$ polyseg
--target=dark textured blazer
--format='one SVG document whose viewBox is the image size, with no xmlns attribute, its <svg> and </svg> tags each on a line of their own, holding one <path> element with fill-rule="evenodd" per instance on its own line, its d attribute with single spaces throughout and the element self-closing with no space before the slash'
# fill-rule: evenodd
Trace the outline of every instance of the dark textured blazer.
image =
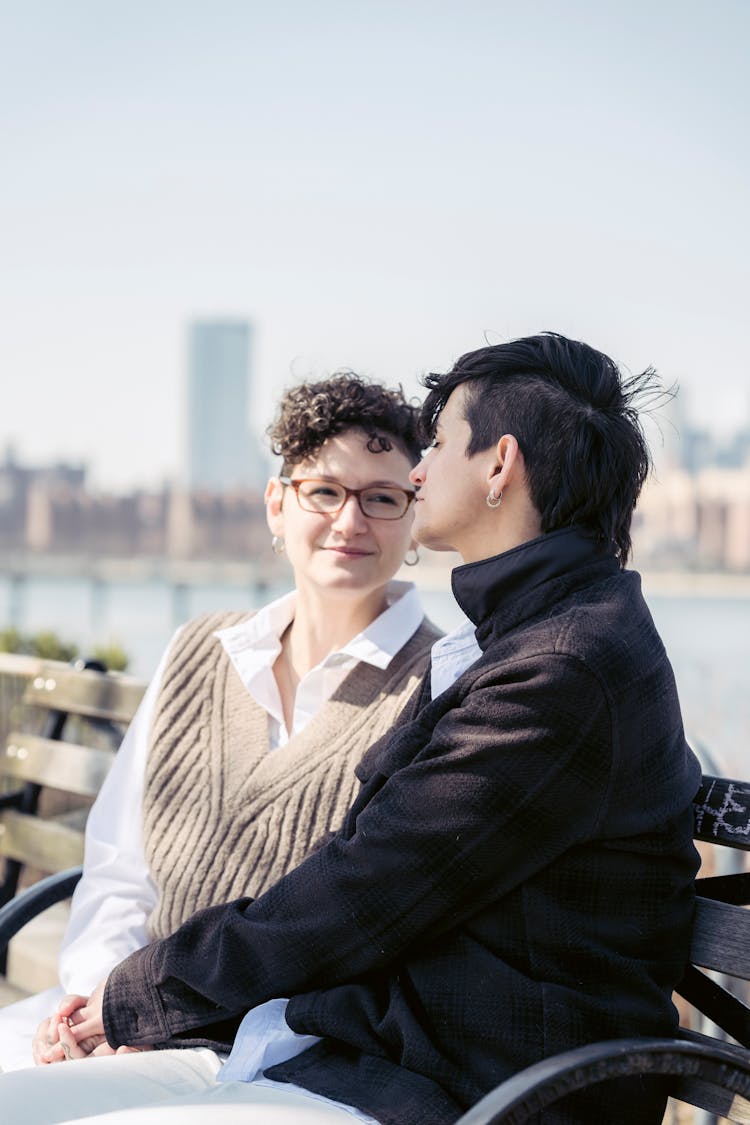
<svg viewBox="0 0 750 1125">
<path fill-rule="evenodd" d="M 701 773 L 684 737 L 672 670 L 643 599 L 637 574 L 621 570 L 613 554 L 572 529 L 551 533 L 500 556 L 457 568 L 452 579 L 456 598 L 475 624 L 483 656 L 434 701 L 425 682 L 393 730 L 370 748 L 358 769 L 363 787 L 339 834 L 257 900 L 242 899 L 197 913 L 172 936 L 132 955 L 111 974 L 105 993 L 105 1027 L 110 1044 L 227 1042 L 245 1010 L 275 996 L 291 997 L 286 1017 L 293 1030 L 322 1036 L 324 1041 L 268 1073 L 365 1110 L 386 1125 L 448 1125 L 497 1083 L 535 1060 L 589 1041 L 633 1034 L 670 1035 L 677 1025 L 670 994 L 687 960 L 697 858 L 693 845 L 691 804 Z M 661 1114 L 659 1093 L 631 1081 L 610 1094 L 604 1111 L 596 1089 L 544 1121 L 656 1123 Z"/>
</svg>

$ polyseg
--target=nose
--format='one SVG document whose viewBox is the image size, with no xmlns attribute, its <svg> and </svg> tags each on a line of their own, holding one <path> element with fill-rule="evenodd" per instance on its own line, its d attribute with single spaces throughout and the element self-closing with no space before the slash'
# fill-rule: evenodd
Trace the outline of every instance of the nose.
<svg viewBox="0 0 750 1125">
<path fill-rule="evenodd" d="M 350 535 L 357 534 L 367 530 L 369 526 L 368 522 L 361 510 L 356 497 L 349 495 L 342 507 L 332 518 L 332 527 L 338 531 Z"/>
<path fill-rule="evenodd" d="M 426 459 L 428 455 L 426 453 L 416 466 L 409 472 L 409 481 L 418 488 L 421 487 L 424 482 L 425 474 L 424 468 Z"/>
</svg>

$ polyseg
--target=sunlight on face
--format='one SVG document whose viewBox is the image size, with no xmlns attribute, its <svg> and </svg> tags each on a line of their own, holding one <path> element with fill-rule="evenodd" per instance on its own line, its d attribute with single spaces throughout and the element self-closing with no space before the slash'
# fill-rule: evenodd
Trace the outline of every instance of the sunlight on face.
<svg viewBox="0 0 750 1125">
<path fill-rule="evenodd" d="M 316 596 L 331 594 L 359 597 L 368 596 L 383 588 L 401 566 L 412 540 L 413 503 L 399 519 L 379 519 L 365 514 L 355 496 L 348 496 L 338 511 L 309 511 L 300 506 L 294 488 L 277 484 L 279 504 L 269 503 L 269 524 L 273 533 L 282 536 L 298 589 L 316 591 Z M 312 478 L 323 482 L 312 490 L 317 496 L 317 501 L 308 498 L 308 506 L 334 507 L 332 494 L 337 484 L 352 489 L 375 489 L 366 505 L 373 511 L 384 504 L 389 495 L 381 489 L 414 489 L 409 480 L 410 460 L 394 446 L 388 451 L 372 452 L 367 447 L 367 435 L 353 428 L 329 439 L 315 456 L 297 464 L 287 474 L 293 480 Z M 335 487 L 325 489 L 325 481 Z"/>
</svg>

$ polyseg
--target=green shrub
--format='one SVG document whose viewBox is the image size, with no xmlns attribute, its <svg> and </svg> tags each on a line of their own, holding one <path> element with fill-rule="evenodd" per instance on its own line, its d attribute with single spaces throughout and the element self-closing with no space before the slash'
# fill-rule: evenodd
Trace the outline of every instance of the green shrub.
<svg viewBox="0 0 750 1125">
<path fill-rule="evenodd" d="M 34 634 L 22 634 L 14 625 L 0 630 L 0 651 L 35 656 L 44 659 L 70 662 L 79 656 L 80 650 L 76 643 L 61 640 L 52 630 L 43 630 Z M 88 655 L 103 662 L 110 671 L 124 671 L 129 665 L 129 656 L 117 642 L 94 646 Z"/>
</svg>

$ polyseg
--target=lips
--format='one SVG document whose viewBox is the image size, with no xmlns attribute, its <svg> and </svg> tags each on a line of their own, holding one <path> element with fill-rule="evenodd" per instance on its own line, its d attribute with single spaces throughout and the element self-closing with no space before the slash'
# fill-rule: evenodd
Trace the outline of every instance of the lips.
<svg viewBox="0 0 750 1125">
<path fill-rule="evenodd" d="M 338 547 L 330 547 L 326 549 L 344 557 L 351 558 L 370 557 L 374 552 L 362 551 L 354 549 Z"/>
</svg>

